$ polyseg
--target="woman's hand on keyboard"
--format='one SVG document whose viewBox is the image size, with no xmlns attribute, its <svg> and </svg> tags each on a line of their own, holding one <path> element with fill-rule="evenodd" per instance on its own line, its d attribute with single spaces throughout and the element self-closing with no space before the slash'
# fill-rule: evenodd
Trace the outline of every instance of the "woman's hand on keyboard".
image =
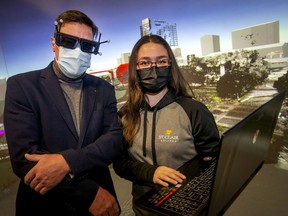
<svg viewBox="0 0 288 216">
<path fill-rule="evenodd" d="M 159 184 L 166 187 L 169 186 L 169 183 L 175 185 L 179 183 L 182 183 L 185 178 L 186 180 L 186 178 L 183 174 L 176 170 L 165 166 L 159 166 L 155 171 L 153 177 L 153 183 L 158 184 Z"/>
</svg>

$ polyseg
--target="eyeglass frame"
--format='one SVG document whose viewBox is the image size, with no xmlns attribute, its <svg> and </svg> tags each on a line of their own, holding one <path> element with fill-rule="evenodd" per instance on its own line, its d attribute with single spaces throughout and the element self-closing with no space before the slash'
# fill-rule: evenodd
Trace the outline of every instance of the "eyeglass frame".
<svg viewBox="0 0 288 216">
<path fill-rule="evenodd" d="M 66 48 L 73 49 L 75 49 L 78 45 L 78 44 L 80 45 L 80 49 L 84 52 L 89 53 L 98 54 L 99 48 L 100 43 L 95 41 L 85 39 L 74 36 L 60 32 L 56 32 L 54 35 L 55 39 L 55 42 L 57 46 L 62 46 Z M 73 47 L 63 45 L 63 43 L 61 43 L 61 39 L 63 36 L 68 38 L 71 39 L 75 40 L 76 42 Z M 94 51 L 88 51 L 84 49 L 83 48 L 83 43 L 87 43 L 90 44 L 95 47 Z"/>
<path fill-rule="evenodd" d="M 171 59 L 167 58 L 162 58 L 156 61 L 145 60 L 145 59 L 139 61 L 135 64 L 137 65 L 139 69 L 148 69 L 152 68 L 153 64 L 155 64 L 157 68 L 162 68 L 169 67 L 171 64 Z M 163 66 L 158 66 L 159 61 L 164 61 L 162 60 L 167 60 L 167 65 Z M 142 62 L 140 61 L 145 62 L 150 65 L 148 66 L 150 67 L 144 67 L 144 68 L 140 65 L 138 64 Z"/>
<path fill-rule="evenodd" d="M 54 35 L 55 39 L 55 42 L 57 46 L 62 46 L 59 41 L 56 40 L 57 37 L 55 36 L 58 34 L 63 34 L 65 33 L 61 33 L 60 30 L 61 26 L 63 23 L 63 19 L 60 19 L 59 22 L 56 19 L 54 22 L 55 27 L 55 31 L 56 31 Z M 89 42 L 95 42 L 97 45 L 95 50 L 93 51 L 95 52 L 89 52 L 87 53 L 92 53 L 96 55 L 98 54 L 101 55 L 103 54 L 99 52 L 100 44 L 106 43 L 110 43 L 110 40 L 100 41 L 101 39 L 102 33 L 100 32 L 99 36 L 98 41 L 86 40 Z M 74 49 L 76 48 L 79 43 L 79 40 L 81 39 L 82 41 L 87 39 L 85 39 L 78 38 L 72 35 L 64 34 L 70 36 L 71 37 L 75 37 L 77 39 L 78 39 Z M 82 50 L 81 42 L 80 45 L 80 49 L 84 52 L 86 52 Z M 94 34 L 94 37 L 97 37 L 97 35 L 95 36 Z M 70 49 L 72 49 L 71 47 Z"/>
</svg>

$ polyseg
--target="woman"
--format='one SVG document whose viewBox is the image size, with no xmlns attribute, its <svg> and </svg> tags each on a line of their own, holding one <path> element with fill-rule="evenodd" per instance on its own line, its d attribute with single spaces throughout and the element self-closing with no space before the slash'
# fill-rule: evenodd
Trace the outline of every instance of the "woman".
<svg viewBox="0 0 288 216">
<path fill-rule="evenodd" d="M 176 169 L 200 153 L 206 156 L 216 153 L 219 139 L 219 133 L 213 116 L 205 105 L 192 98 L 188 91 L 190 89 L 188 84 L 184 79 L 180 71 L 172 51 L 167 42 L 159 36 L 155 35 L 148 35 L 143 37 L 135 44 L 130 57 L 129 68 L 128 97 L 127 101 L 119 111 L 119 116 L 123 129 L 123 133 L 127 146 L 127 151 L 114 164 L 115 172 L 120 176 L 133 182 L 133 187 L 132 191 L 133 199 L 133 210 L 138 215 L 144 215 L 140 208 L 135 205 L 134 201 L 145 193 L 155 184 L 165 185 L 181 183 L 186 177 Z"/>
</svg>

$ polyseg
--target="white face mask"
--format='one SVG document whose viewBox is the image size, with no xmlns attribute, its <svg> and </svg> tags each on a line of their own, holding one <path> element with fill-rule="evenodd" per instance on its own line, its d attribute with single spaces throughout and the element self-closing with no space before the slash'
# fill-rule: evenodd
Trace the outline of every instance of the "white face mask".
<svg viewBox="0 0 288 216">
<path fill-rule="evenodd" d="M 71 49 L 60 46 L 59 48 L 59 52 L 58 61 L 56 58 L 56 62 L 58 63 L 60 69 L 64 74 L 66 76 L 73 79 L 80 77 L 90 66 L 91 62 L 91 54 L 83 52 L 79 47 L 74 48 L 76 49 Z"/>
</svg>

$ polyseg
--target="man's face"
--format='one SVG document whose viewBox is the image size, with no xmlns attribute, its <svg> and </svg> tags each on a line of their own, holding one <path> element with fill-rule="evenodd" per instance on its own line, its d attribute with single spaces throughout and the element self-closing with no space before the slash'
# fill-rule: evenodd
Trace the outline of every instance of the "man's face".
<svg viewBox="0 0 288 216">
<path fill-rule="evenodd" d="M 87 26 L 87 25 L 74 22 L 70 22 L 68 23 L 63 23 L 61 26 L 60 32 L 63 33 L 77 37 L 89 40 L 93 40 L 93 35 L 91 27 Z M 56 59 L 58 59 L 59 51 L 59 47 L 54 43 L 52 43 L 52 49 L 55 54 Z M 55 40 L 54 36 L 50 38 L 52 39 L 51 40 L 55 42 Z"/>
</svg>

